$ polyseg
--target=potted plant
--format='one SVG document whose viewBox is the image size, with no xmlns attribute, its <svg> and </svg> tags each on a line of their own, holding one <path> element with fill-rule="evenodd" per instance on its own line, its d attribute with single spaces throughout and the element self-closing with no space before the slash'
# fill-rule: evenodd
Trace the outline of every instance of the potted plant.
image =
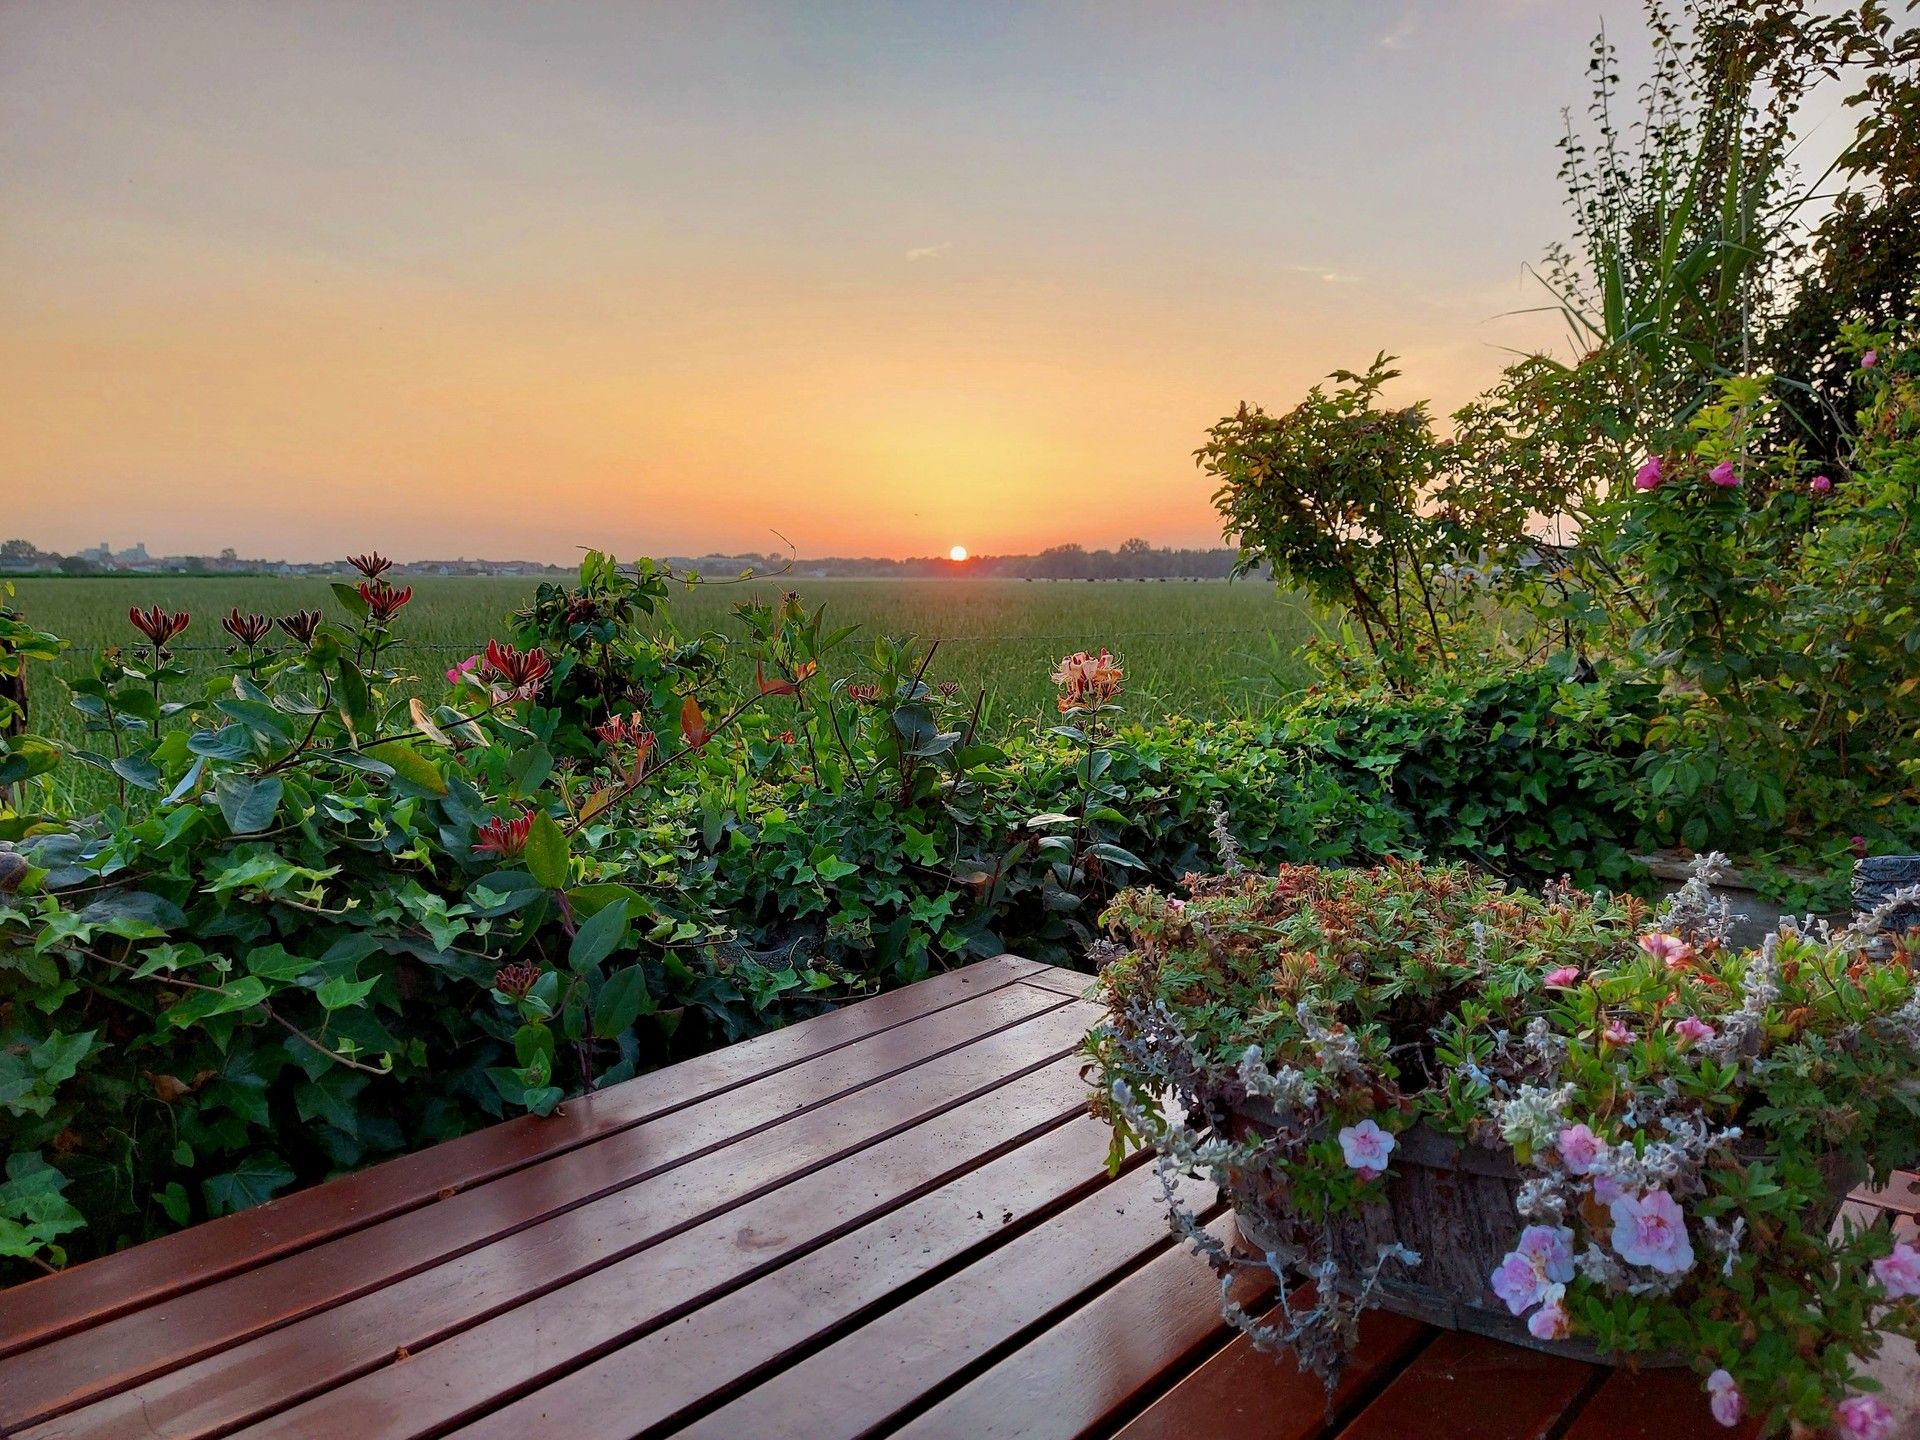
<svg viewBox="0 0 1920 1440">
<path fill-rule="evenodd" d="M 1725 912 L 1699 877 L 1656 914 L 1642 901 L 1554 886 L 1535 899 L 1462 869 L 1396 864 L 1373 870 L 1285 869 L 1189 880 L 1186 900 L 1138 889 L 1121 894 L 1104 918 L 1120 940 L 1101 971 L 1110 1016 L 1088 1036 L 1097 1079 L 1094 1108 L 1115 1127 L 1114 1165 L 1136 1147 L 1155 1149 L 1175 1223 L 1226 1277 L 1249 1265 L 1316 1282 L 1258 1320 L 1224 1300 L 1231 1323 L 1332 1378 L 1369 1304 L 1591 1360 L 1692 1365 L 1705 1376 L 1714 1415 L 1729 1426 L 1751 1411 L 1769 1429 L 1837 1423 L 1850 1435 L 1890 1434 L 1892 1419 L 1855 1371 L 1887 1335 L 1920 1336 L 1920 1252 L 1882 1227 L 1833 1222 L 1842 1197 L 1861 1178 L 1883 1179 L 1920 1149 L 1920 1002 L 1906 941 L 1875 961 L 1863 949 L 1877 916 L 1845 932 L 1787 924 L 1751 951 L 1724 943 Z M 1221 1244 L 1173 1199 L 1181 1176 L 1210 1174 L 1234 1207 L 1246 1248 Z"/>
</svg>

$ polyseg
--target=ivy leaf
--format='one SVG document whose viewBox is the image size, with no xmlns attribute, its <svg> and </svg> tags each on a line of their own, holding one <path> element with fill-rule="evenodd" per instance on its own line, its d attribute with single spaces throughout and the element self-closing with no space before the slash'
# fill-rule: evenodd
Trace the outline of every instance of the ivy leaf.
<svg viewBox="0 0 1920 1440">
<path fill-rule="evenodd" d="M 211 1216 L 217 1216 L 252 1207 L 270 1199 L 275 1192 L 291 1184 L 296 1177 L 292 1169 L 277 1155 L 271 1152 L 260 1152 L 247 1157 L 234 1170 L 210 1177 L 201 1183 L 202 1192 Z"/>
<path fill-rule="evenodd" d="M 215 990 L 193 990 L 163 1014 L 175 1026 L 181 1028 L 214 1016 L 248 1008 L 263 1002 L 267 997 L 266 985 L 257 976 L 245 976 Z"/>
<path fill-rule="evenodd" d="M 538 884 L 547 889 L 559 889 L 565 886 L 569 871 L 568 860 L 569 847 L 567 838 L 550 816 L 544 812 L 537 812 L 531 824 L 523 854 L 526 868 Z"/>
</svg>

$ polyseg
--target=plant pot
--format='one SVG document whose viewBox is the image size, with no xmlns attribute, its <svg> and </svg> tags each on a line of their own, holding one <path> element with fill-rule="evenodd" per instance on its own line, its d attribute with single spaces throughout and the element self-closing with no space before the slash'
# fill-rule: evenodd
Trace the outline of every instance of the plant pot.
<svg viewBox="0 0 1920 1440">
<path fill-rule="evenodd" d="M 1508 1150 L 1466 1146 L 1421 1124 L 1399 1135 L 1380 1198 L 1355 1216 L 1335 1216 L 1325 1231 L 1343 1273 L 1353 1276 L 1372 1268 L 1380 1246 L 1399 1242 L 1421 1255 L 1418 1267 L 1388 1264 L 1372 1290 L 1371 1303 L 1443 1328 L 1467 1331 L 1539 1351 L 1591 1363 L 1612 1364 L 1619 1360 L 1582 1339 L 1541 1341 L 1493 1294 L 1489 1278 L 1516 1241 L 1521 1225 L 1515 1203 L 1525 1177 Z M 1306 1259 L 1308 1227 L 1295 1219 L 1283 1185 L 1264 1173 L 1235 1172 L 1227 1185 L 1240 1233 L 1252 1248 L 1293 1264 Z M 1232 1107 L 1233 1136 L 1274 1133 L 1274 1115 L 1253 1103 Z M 1824 1214 L 1812 1217 L 1824 1231 L 1860 1176 L 1840 1174 L 1836 1165 Z M 1689 1364 L 1688 1356 L 1664 1353 L 1630 1357 L 1636 1367 L 1669 1368 Z"/>
<path fill-rule="evenodd" d="M 1920 884 L 1920 855 L 1892 855 L 1861 858 L 1855 862 L 1852 874 L 1851 899 L 1856 918 L 1871 912 L 1899 891 Z M 1902 904 L 1887 917 L 1881 927 L 1883 936 L 1896 934 L 1920 924 L 1920 904 Z"/>
</svg>

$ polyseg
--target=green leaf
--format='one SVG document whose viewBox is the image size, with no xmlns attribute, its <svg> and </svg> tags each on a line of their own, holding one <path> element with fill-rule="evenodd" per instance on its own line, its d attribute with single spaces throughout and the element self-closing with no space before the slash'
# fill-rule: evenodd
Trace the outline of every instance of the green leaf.
<svg viewBox="0 0 1920 1440">
<path fill-rule="evenodd" d="M 568 963 L 577 974 L 588 974 L 617 949 L 626 937 L 629 926 L 626 902 L 622 899 L 616 899 L 580 925 L 570 945 Z"/>
<path fill-rule="evenodd" d="M 208 1178 L 201 1187 L 210 1215 L 217 1216 L 252 1207 L 265 1201 L 294 1181 L 296 1173 L 278 1156 L 269 1151 L 247 1156 L 234 1170 Z"/>
<path fill-rule="evenodd" d="M 111 762 L 111 770 L 130 784 L 143 789 L 156 790 L 160 787 L 162 777 L 158 767 L 146 756 L 131 755 L 114 758 Z"/>
<path fill-rule="evenodd" d="M 318 987 L 316 997 L 321 1005 L 329 1011 L 343 1009 L 358 1005 L 378 983 L 378 977 L 361 980 L 350 980 L 343 977 L 333 977 Z"/>
<path fill-rule="evenodd" d="M 447 780 L 438 765 L 403 741 L 378 746 L 378 754 L 392 770 L 396 778 L 407 785 L 437 796 L 445 796 L 449 789 Z"/>
<path fill-rule="evenodd" d="M 525 866 L 537 883 L 548 889 L 559 889 L 565 886 L 569 871 L 569 850 L 568 839 L 551 817 L 544 812 L 537 812 L 532 822 L 523 854 Z"/>
<path fill-rule="evenodd" d="M 276 815 L 284 793 L 284 786 L 278 777 L 254 778 L 223 774 L 216 783 L 215 798 L 223 816 L 233 834 L 251 834 L 267 829 Z"/>
<path fill-rule="evenodd" d="M 182 1028 L 210 1017 L 252 1007 L 264 1001 L 268 993 L 264 982 L 256 976 L 247 976 L 230 982 L 216 990 L 193 990 L 164 1013 L 164 1018 L 177 1027 Z"/>
<path fill-rule="evenodd" d="M 642 965 L 635 965 L 616 972 L 609 978 L 596 997 L 593 1021 L 594 1034 L 601 1039 L 613 1039 L 627 1032 L 640 1016 L 653 1013 L 655 1006 L 647 985 Z"/>
</svg>

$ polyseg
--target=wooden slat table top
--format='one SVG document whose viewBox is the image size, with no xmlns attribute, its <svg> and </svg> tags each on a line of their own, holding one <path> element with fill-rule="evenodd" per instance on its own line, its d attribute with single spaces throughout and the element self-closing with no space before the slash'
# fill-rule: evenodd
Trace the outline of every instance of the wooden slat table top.
<svg viewBox="0 0 1920 1440">
<path fill-rule="evenodd" d="M 1153 1176 L 1138 1162 L 1109 1178 L 1106 1129 L 1087 1115 L 1077 1044 L 1096 1014 L 1079 974 L 1002 956 L 570 1102 L 555 1118 L 518 1120 L 0 1294 L 0 1434 L 18 1440 L 250 1437 L 695 1437 L 1076 1437 L 1360 1440 L 1442 1433 L 1465 1440 L 1558 1436 L 1721 1437 L 1690 1374 L 1609 1372 L 1375 1313 L 1331 1403 L 1317 1380 L 1255 1351 L 1223 1325 L 1211 1272 L 1169 1236 Z M 1889 1194 L 1852 1201 L 1857 1210 L 1916 1208 L 1906 1178 Z M 1198 1187 L 1190 1198 L 1223 1232 L 1231 1222 Z M 1249 1280 L 1239 1298 L 1256 1308 L 1272 1298 Z"/>
</svg>

